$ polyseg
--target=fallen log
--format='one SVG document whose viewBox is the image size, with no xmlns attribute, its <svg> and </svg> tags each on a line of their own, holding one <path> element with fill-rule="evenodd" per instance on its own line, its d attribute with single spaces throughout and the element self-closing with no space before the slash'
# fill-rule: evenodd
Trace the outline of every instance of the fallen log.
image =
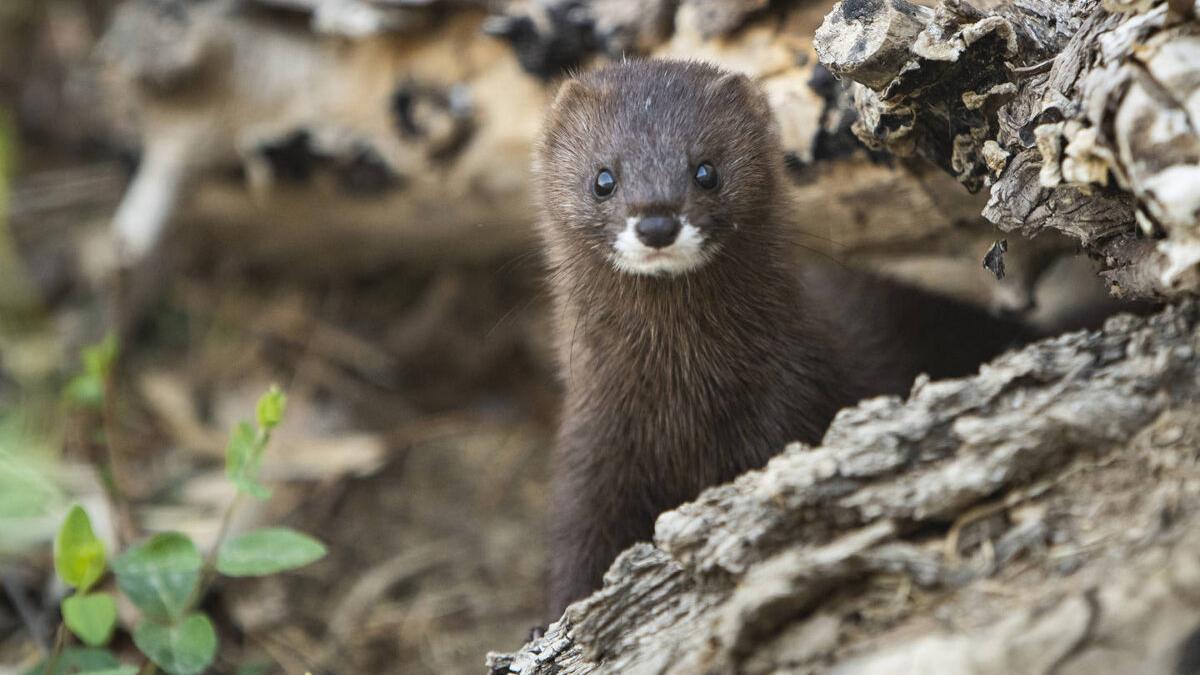
<svg viewBox="0 0 1200 675">
<path fill-rule="evenodd" d="M 940 673 L 1170 674 L 1192 672 L 1200 620 L 1200 543 L 1195 526 L 1200 510 L 1200 306 L 1191 301 L 1149 318 L 1116 317 L 1102 331 L 1069 334 L 1002 356 L 968 379 L 916 383 L 908 400 L 876 398 L 839 414 L 819 448 L 792 445 L 767 465 L 659 517 L 653 542 L 632 547 L 613 564 L 600 591 L 568 608 L 562 619 L 516 653 L 488 655 L 491 673 Z"/>
</svg>

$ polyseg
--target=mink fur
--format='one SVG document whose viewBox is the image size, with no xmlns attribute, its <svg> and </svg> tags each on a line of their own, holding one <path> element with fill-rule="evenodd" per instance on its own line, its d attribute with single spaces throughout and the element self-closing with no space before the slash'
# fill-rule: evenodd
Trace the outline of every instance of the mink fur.
<svg viewBox="0 0 1200 675">
<path fill-rule="evenodd" d="M 837 410 L 874 394 L 905 394 L 919 371 L 940 377 L 963 374 L 1024 335 L 1023 327 L 969 306 L 831 266 L 800 265 L 792 238 L 801 215 L 789 208 L 781 150 L 767 100 L 750 79 L 702 63 L 652 60 L 615 64 L 566 82 L 550 109 L 535 159 L 543 239 L 555 301 L 559 364 L 566 392 L 556 450 L 552 499 L 550 613 L 556 619 L 568 603 L 594 590 L 617 553 L 636 541 L 650 539 L 657 514 L 696 497 L 701 490 L 760 466 L 792 440 L 816 444 Z M 711 256 L 703 266 L 683 274 L 655 276 L 627 274 L 615 269 L 609 257 L 614 238 L 632 214 L 672 213 L 685 217 L 704 232 Z M 717 190 L 700 190 L 691 179 L 690 167 L 703 160 L 716 166 L 722 180 Z M 610 199 L 598 200 L 590 189 L 597 170 L 611 168 L 621 181 Z"/>
</svg>

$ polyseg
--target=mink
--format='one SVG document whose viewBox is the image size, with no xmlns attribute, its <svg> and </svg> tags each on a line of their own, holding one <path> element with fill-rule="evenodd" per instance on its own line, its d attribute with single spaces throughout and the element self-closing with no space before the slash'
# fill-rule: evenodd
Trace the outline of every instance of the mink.
<svg viewBox="0 0 1200 675">
<path fill-rule="evenodd" d="M 651 537 L 657 515 L 764 463 L 791 441 L 817 443 L 838 410 L 872 395 L 907 393 L 917 373 L 943 377 L 965 374 L 1026 335 L 1020 322 L 991 316 L 982 309 L 834 266 L 800 262 L 794 241 L 800 218 L 789 205 L 783 155 L 767 100 L 750 78 L 698 62 L 646 60 L 614 64 L 565 81 L 547 114 L 534 162 L 543 243 L 557 322 L 557 352 L 565 396 L 554 458 L 551 503 L 550 616 L 557 619 L 567 604 L 591 592 L 621 549 Z"/>
</svg>

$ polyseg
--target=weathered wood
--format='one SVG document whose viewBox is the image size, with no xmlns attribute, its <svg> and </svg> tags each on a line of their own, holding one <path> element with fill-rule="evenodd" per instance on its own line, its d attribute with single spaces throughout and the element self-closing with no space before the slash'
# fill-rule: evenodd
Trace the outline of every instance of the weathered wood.
<svg viewBox="0 0 1200 675">
<path fill-rule="evenodd" d="M 819 448 L 792 446 L 768 465 L 658 518 L 654 544 L 641 544 L 624 553 L 608 572 L 604 589 L 570 607 L 561 621 L 516 654 L 489 656 L 493 673 L 617 673 L 830 672 L 861 673 L 1132 673 L 1172 673 L 1185 639 L 1200 623 L 1200 541 L 1191 525 L 1200 513 L 1200 477 L 1194 452 L 1200 441 L 1200 306 L 1185 304 L 1148 319 L 1116 318 L 1101 332 L 1071 334 L 1002 356 L 971 379 L 917 383 L 908 402 L 881 397 L 840 413 Z"/>
<path fill-rule="evenodd" d="M 171 218 L 196 225 L 247 252 L 305 259 L 304 251 L 318 252 L 326 269 L 355 260 L 449 256 L 459 259 L 492 255 L 528 241 L 528 150 L 544 97 L 543 87 L 522 73 L 503 45 L 479 36 L 480 10 L 452 11 L 433 31 L 342 38 L 304 30 L 271 15 L 244 11 L 234 2 L 183 4 L 168 11 L 149 1 L 122 5 L 102 46 L 115 96 L 132 105 L 145 159 L 114 225 L 119 240 L 134 262 L 148 253 Z"/>
<path fill-rule="evenodd" d="M 866 142 L 900 156 L 921 156 L 947 171 L 971 190 L 989 187 L 990 199 L 982 214 L 1002 229 L 1031 236 L 1053 229 L 1075 238 L 1109 266 L 1107 277 L 1115 294 L 1139 297 L 1172 297 L 1200 292 L 1200 153 L 1200 29 L 1187 2 L 1172 10 L 1166 2 L 1030 1 L 999 5 L 994 12 L 981 12 L 958 0 L 945 0 L 934 11 L 899 0 L 844 0 L 829 14 L 817 34 L 817 54 L 832 71 L 855 81 L 855 101 L 860 117 L 855 130 Z M 1157 240 L 1156 245 L 1130 257 L 1107 255 L 1113 241 L 1135 236 Z"/>
</svg>

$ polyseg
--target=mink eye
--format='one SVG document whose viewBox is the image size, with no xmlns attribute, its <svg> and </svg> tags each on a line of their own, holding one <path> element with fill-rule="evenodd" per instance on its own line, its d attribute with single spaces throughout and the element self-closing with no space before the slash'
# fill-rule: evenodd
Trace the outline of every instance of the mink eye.
<svg viewBox="0 0 1200 675">
<path fill-rule="evenodd" d="M 706 190 L 710 190 L 716 187 L 718 183 L 718 178 L 716 169 L 710 162 L 701 162 L 697 167 L 694 176 L 695 181 L 700 187 Z"/>
<path fill-rule="evenodd" d="M 611 171 L 607 169 L 601 169 L 595 179 L 593 186 L 593 192 L 597 198 L 603 199 L 608 197 L 615 191 L 616 185 L 616 180 Z"/>
</svg>

